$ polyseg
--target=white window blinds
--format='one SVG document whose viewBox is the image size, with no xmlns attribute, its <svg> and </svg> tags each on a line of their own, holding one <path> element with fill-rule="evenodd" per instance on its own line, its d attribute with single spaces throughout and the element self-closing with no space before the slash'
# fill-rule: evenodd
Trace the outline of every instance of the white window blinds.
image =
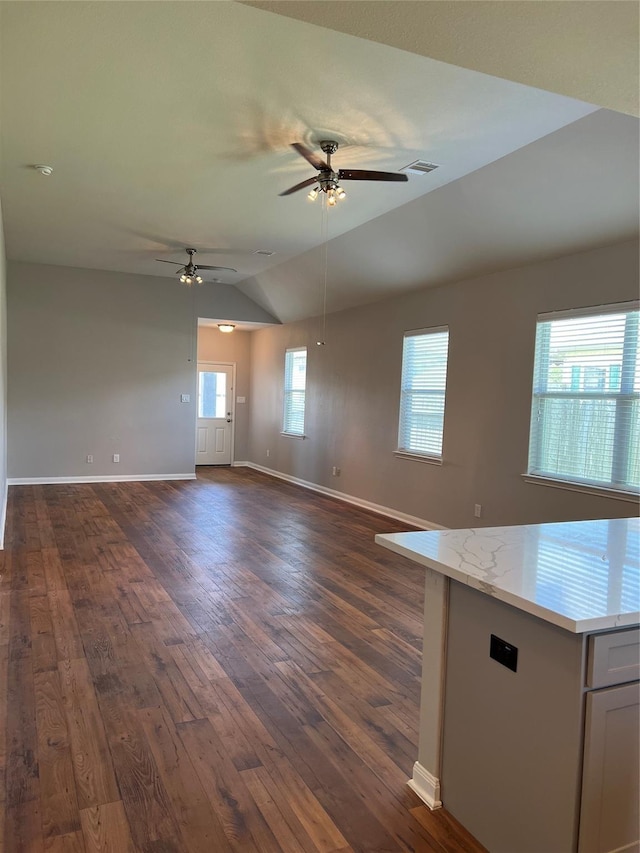
<svg viewBox="0 0 640 853">
<path fill-rule="evenodd" d="M 640 384 L 640 350 L 638 346 L 638 307 L 635 303 L 539 317 L 537 327 L 529 455 L 529 473 L 573 482 L 597 485 L 625 491 L 636 491 L 640 486 L 639 418 Z"/>
<path fill-rule="evenodd" d="M 449 333 L 447 326 L 432 329 L 407 332 L 404 337 L 398 446 L 398 451 L 421 455 L 441 457 L 442 451 Z"/>
<path fill-rule="evenodd" d="M 295 349 L 287 349 L 285 355 L 284 400 L 283 431 L 295 435 L 304 435 L 304 427 L 307 348 L 297 348 Z"/>
</svg>

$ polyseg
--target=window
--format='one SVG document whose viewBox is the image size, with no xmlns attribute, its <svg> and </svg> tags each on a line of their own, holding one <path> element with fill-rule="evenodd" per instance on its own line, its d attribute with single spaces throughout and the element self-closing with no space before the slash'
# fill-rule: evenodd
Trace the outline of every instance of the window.
<svg viewBox="0 0 640 853">
<path fill-rule="evenodd" d="M 529 455 L 529 474 L 626 491 L 635 491 L 640 485 L 640 351 L 638 347 L 638 308 L 636 303 L 539 316 L 537 326 Z"/>
<path fill-rule="evenodd" d="M 449 331 L 446 326 L 432 329 L 407 332 L 404 337 L 402 370 L 398 452 L 441 458 L 442 452 Z"/>
<path fill-rule="evenodd" d="M 287 349 L 285 355 L 284 402 L 283 432 L 295 435 L 304 435 L 305 396 L 306 378 L 306 368 L 307 352 L 306 348 L 297 348 L 295 349 Z"/>
<path fill-rule="evenodd" d="M 209 372 L 203 370 L 199 371 L 198 392 L 198 418 L 224 418 L 226 413 L 226 373 L 222 372 Z"/>
</svg>

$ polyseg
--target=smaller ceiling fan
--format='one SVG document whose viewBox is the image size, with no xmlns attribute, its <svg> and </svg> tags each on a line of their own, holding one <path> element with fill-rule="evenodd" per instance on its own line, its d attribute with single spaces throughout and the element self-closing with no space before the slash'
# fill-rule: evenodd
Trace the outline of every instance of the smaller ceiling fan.
<svg viewBox="0 0 640 853">
<path fill-rule="evenodd" d="M 200 264 L 194 264 L 193 257 L 198 251 L 194 248 L 186 248 L 185 250 L 189 256 L 188 262 L 184 265 L 177 262 L 161 259 L 156 259 L 156 261 L 177 265 L 181 268 L 175 272 L 180 275 L 180 281 L 190 286 L 194 283 L 202 284 L 203 280 L 197 271 L 202 270 L 211 270 L 237 272 L 235 269 L 225 267 Z"/>
<path fill-rule="evenodd" d="M 327 204 L 334 207 L 338 200 L 342 199 L 347 195 L 341 185 L 341 181 L 352 180 L 398 182 L 405 182 L 409 179 L 406 174 L 391 172 L 341 169 L 334 171 L 331 164 L 331 157 L 339 147 L 338 141 L 324 140 L 319 143 L 322 150 L 327 156 L 327 161 L 323 160 L 300 143 L 292 143 L 292 147 L 312 165 L 319 172 L 318 176 L 310 178 L 280 193 L 281 196 L 289 195 L 313 184 L 319 185 L 309 192 L 308 197 L 313 200 L 317 197 L 319 192 L 327 193 Z"/>
</svg>

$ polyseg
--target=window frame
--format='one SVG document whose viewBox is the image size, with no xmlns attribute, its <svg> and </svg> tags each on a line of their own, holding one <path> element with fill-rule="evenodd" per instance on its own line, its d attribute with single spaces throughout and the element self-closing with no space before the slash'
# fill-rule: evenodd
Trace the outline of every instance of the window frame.
<svg viewBox="0 0 640 853">
<path fill-rule="evenodd" d="M 631 446 L 629 435 L 630 421 L 623 413 L 623 404 L 632 404 L 635 399 L 640 399 L 640 393 L 633 390 L 638 349 L 640 345 L 638 311 L 640 307 L 640 301 L 634 300 L 624 302 L 562 310 L 538 314 L 536 318 L 527 459 L 527 473 L 522 475 L 525 481 L 554 487 L 629 500 L 638 500 L 639 488 L 621 479 L 621 472 L 627 469 L 628 457 Z M 534 467 L 533 462 L 541 457 L 540 446 L 542 438 L 542 428 L 534 432 L 534 420 L 541 399 L 578 399 L 586 398 L 596 400 L 615 400 L 614 433 L 612 448 L 612 469 L 610 482 L 570 474 L 566 475 L 543 471 L 540 466 Z M 553 392 L 542 388 L 546 383 L 539 380 L 549 356 L 549 336 L 542 342 L 539 356 L 539 337 L 541 324 L 584 317 L 603 317 L 613 314 L 629 314 L 634 312 L 636 316 L 631 323 L 625 322 L 619 392 L 606 387 L 600 389 L 579 389 L 579 383 L 575 390 Z M 532 453 L 535 441 L 539 449 Z"/>
<path fill-rule="evenodd" d="M 297 438 L 305 438 L 306 398 L 306 385 L 308 361 L 308 351 L 306 346 L 285 348 L 285 360 L 283 382 L 283 396 L 282 427 L 281 434 L 287 436 Z M 302 404 L 302 427 L 300 431 L 291 428 L 291 424 L 287 422 L 287 416 L 290 411 L 288 402 L 293 393 L 300 393 L 300 389 L 295 389 L 288 386 L 288 379 L 290 372 L 288 366 L 290 356 L 299 352 L 305 352 L 305 386 L 302 390 L 303 397 Z"/>
<path fill-rule="evenodd" d="M 403 335 L 399 409 L 397 439 L 397 445 L 394 455 L 403 458 L 439 465 L 443 465 L 447 388 L 449 361 L 450 327 L 446 324 L 437 326 L 405 331 Z M 406 343 L 409 338 L 426 337 L 445 333 L 447 337 L 447 345 L 444 375 L 444 387 L 441 392 L 440 389 L 429 389 L 430 394 L 442 394 L 443 406 L 442 428 L 440 438 L 440 453 L 429 452 L 409 447 L 404 447 L 401 440 L 406 431 L 403 417 L 406 413 L 404 402 L 406 393 L 409 389 L 405 389 L 406 367 Z"/>
</svg>

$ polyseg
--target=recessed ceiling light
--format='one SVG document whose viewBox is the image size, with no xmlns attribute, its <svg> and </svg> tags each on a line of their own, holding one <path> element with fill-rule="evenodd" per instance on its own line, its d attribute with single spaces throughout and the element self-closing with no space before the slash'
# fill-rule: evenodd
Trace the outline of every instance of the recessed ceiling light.
<svg viewBox="0 0 640 853">
<path fill-rule="evenodd" d="M 49 165 L 35 165 L 34 168 L 36 170 L 41 174 L 45 176 L 50 176 L 53 172 L 53 167 Z"/>
</svg>

